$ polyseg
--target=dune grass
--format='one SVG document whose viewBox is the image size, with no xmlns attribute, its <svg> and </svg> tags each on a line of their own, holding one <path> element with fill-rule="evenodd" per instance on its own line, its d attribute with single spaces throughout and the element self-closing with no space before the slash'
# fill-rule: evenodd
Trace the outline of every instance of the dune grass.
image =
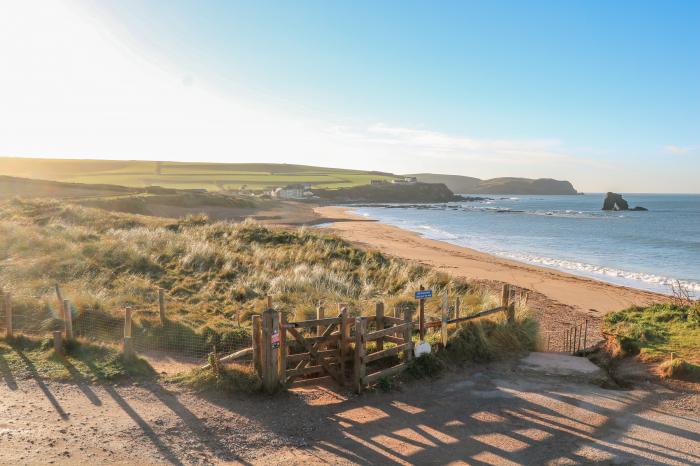
<svg viewBox="0 0 700 466">
<path fill-rule="evenodd" d="M 700 303 L 688 304 L 684 305 L 672 304 L 658 304 L 648 307 L 633 307 L 607 315 L 604 322 L 604 330 L 614 338 L 615 350 L 620 356 L 633 355 L 640 355 L 643 359 L 662 363 L 659 367 L 662 375 L 668 377 L 689 377 L 700 381 Z"/>
<path fill-rule="evenodd" d="M 125 306 L 134 308 L 134 334 L 150 336 L 162 343 L 167 340 L 186 341 L 190 345 L 217 345 L 221 352 L 249 338 L 250 315 L 262 311 L 266 295 L 271 295 L 276 308 L 289 314 L 290 321 L 313 317 L 318 301 L 323 301 L 332 316 L 337 302 L 348 303 L 352 315 L 373 313 L 375 300 L 384 300 L 388 309 L 416 306 L 411 293 L 421 285 L 434 289 L 436 295 L 446 290 L 462 296 L 465 313 L 490 305 L 495 298 L 443 273 L 355 247 L 335 236 L 303 228 L 290 230 L 267 228 L 250 221 L 235 224 L 209 221 L 205 216 L 191 216 L 176 221 L 139 215 L 109 212 L 59 201 L 13 200 L 0 204 L 0 286 L 13 295 L 16 328 L 42 332 L 62 325 L 53 286 L 60 283 L 64 297 L 71 301 L 76 328 L 91 328 L 105 339 L 119 340 Z M 165 288 L 168 296 L 168 323 L 164 329 L 157 320 L 157 287 Z M 438 317 L 439 299 L 428 301 L 427 315 Z"/>
</svg>

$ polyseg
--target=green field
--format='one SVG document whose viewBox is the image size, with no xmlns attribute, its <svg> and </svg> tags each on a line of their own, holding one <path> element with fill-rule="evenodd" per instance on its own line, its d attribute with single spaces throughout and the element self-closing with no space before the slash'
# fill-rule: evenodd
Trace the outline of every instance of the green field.
<svg viewBox="0 0 700 466">
<path fill-rule="evenodd" d="M 310 183 L 313 188 L 341 188 L 367 184 L 373 179 L 393 179 L 393 175 L 385 173 L 284 164 L 266 164 L 244 163 L 239 164 L 174 162 L 86 160 L 45 159 L 0 158 L 0 173 L 4 175 L 69 182 L 111 184 L 136 187 L 155 186 L 184 189 L 193 188 L 201 188 L 213 190 L 239 189 L 244 186 L 248 189 L 259 190 L 299 183 Z"/>
</svg>

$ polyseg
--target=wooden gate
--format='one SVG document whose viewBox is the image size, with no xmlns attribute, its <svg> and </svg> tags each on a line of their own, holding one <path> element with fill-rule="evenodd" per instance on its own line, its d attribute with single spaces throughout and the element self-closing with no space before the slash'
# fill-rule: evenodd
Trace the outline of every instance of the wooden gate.
<svg viewBox="0 0 700 466">
<path fill-rule="evenodd" d="M 383 303 L 377 303 L 375 316 L 357 318 L 355 322 L 354 375 L 354 388 L 357 393 L 361 392 L 364 387 L 383 377 L 388 377 L 399 373 L 406 368 L 412 358 L 413 352 L 412 334 L 414 327 L 411 310 L 405 310 L 403 318 L 384 316 Z M 388 367 L 373 370 L 371 363 L 377 362 L 385 358 L 397 355 L 402 352 L 404 356 L 401 363 Z M 374 352 L 367 353 L 367 342 L 375 342 Z M 392 342 L 395 346 L 384 349 L 384 342 Z M 374 330 L 369 332 L 367 326 L 374 322 Z M 370 371 L 368 375 L 368 366 Z"/>
<path fill-rule="evenodd" d="M 287 348 L 280 347 L 282 366 L 280 372 L 281 384 L 290 385 L 302 377 L 314 375 L 313 380 L 325 377 L 330 377 L 341 385 L 347 384 L 347 365 L 350 353 L 350 324 L 348 320 L 348 312 L 345 306 L 339 305 L 340 311 L 336 317 L 326 318 L 320 316 L 316 319 L 293 322 L 286 322 L 282 316 L 282 340 Z M 304 330 L 316 328 L 316 336 L 304 335 Z M 286 342 L 285 333 L 289 334 L 298 345 L 293 345 Z M 290 352 L 294 346 L 302 352 Z"/>
</svg>

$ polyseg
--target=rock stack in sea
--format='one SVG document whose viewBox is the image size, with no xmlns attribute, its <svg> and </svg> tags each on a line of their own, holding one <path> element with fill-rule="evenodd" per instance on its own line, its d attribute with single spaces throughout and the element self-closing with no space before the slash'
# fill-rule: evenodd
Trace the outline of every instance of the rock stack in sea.
<svg viewBox="0 0 700 466">
<path fill-rule="evenodd" d="M 624 211 L 628 210 L 639 211 L 647 211 L 648 209 L 638 206 L 630 209 L 627 201 L 623 198 L 621 194 L 610 192 L 608 192 L 604 201 L 602 210 L 617 211 Z"/>
</svg>

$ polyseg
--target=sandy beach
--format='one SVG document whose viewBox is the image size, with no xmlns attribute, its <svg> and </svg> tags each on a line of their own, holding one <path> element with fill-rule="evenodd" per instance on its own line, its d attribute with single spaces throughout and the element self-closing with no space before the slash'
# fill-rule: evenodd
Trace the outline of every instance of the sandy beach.
<svg viewBox="0 0 700 466">
<path fill-rule="evenodd" d="M 480 281 L 508 283 L 534 292 L 583 314 L 599 317 L 603 314 L 633 305 L 644 305 L 654 302 L 669 300 L 667 296 L 641 290 L 618 286 L 553 270 L 501 258 L 467 248 L 424 238 L 413 232 L 387 225 L 352 214 L 345 208 L 324 206 L 315 208 L 315 212 L 322 217 L 335 220 L 332 224 L 322 227 L 332 230 L 347 240 L 401 258 L 418 262 L 464 278 Z"/>
</svg>

